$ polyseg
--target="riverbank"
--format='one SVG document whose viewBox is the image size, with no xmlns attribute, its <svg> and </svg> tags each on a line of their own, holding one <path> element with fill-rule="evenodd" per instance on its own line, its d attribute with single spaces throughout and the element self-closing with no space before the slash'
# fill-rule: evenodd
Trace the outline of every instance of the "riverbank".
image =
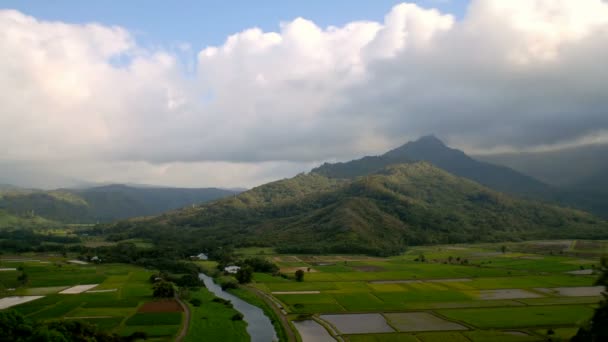
<svg viewBox="0 0 608 342">
<path fill-rule="evenodd" d="M 205 284 L 206 288 L 216 296 L 225 300 L 230 301 L 234 308 L 236 310 L 242 314 L 242 318 L 247 324 L 246 330 L 250 337 L 252 342 L 260 342 L 277 341 L 279 340 L 276 333 L 275 328 L 271 321 L 260 307 L 255 306 L 231 293 L 222 290 L 221 287 L 214 282 L 214 279 L 202 273 L 198 275 Z"/>
<path fill-rule="evenodd" d="M 229 292 L 253 305 L 261 308 L 266 316 L 269 317 L 275 329 L 276 334 L 281 342 L 285 341 L 290 342 L 296 342 L 297 338 L 286 317 L 280 313 L 276 307 L 265 298 L 263 294 L 258 292 L 254 287 L 241 287 L 237 289 L 230 289 Z"/>
</svg>

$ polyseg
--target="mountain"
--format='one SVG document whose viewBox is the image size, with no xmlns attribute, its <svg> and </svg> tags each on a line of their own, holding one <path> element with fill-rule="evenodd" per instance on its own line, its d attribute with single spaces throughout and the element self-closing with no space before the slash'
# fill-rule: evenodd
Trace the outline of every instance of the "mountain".
<svg viewBox="0 0 608 342">
<path fill-rule="evenodd" d="M 498 191 L 541 199 L 551 193 L 551 187 L 531 177 L 504 166 L 500 166 L 476 160 L 468 156 L 460 150 L 449 148 L 440 140 L 433 136 L 425 136 L 416 141 L 407 143 L 380 156 L 368 157 L 344 163 L 331 164 L 327 163 L 311 171 L 332 178 L 352 178 L 370 174 L 389 165 L 419 161 L 426 161 L 452 174 L 469 179 Z"/>
<path fill-rule="evenodd" d="M 26 216 L 22 217 L 10 214 L 3 210 L 0 210 L 0 230 L 6 229 L 21 228 L 48 228 L 57 227 L 58 223 L 53 221 L 42 218 L 38 216 Z"/>
<path fill-rule="evenodd" d="M 178 188 L 131 187 L 123 185 L 109 185 L 84 189 L 61 189 L 49 191 L 38 190 L 8 189 L 0 191 L 0 208 L 13 215 L 24 217 L 35 215 L 43 217 L 47 219 L 70 223 L 84 223 L 107 222 L 118 219 L 140 216 L 156 215 L 164 212 L 182 207 L 206 202 L 236 194 L 232 191 L 213 188 L 192 189 Z"/>
<path fill-rule="evenodd" d="M 186 208 L 152 218 L 122 221 L 104 228 L 127 237 L 146 237 L 158 243 L 170 241 L 194 248 L 223 245 L 246 246 L 251 245 L 274 246 L 281 252 L 302 253 L 365 253 L 379 255 L 397 254 L 408 245 L 420 244 L 510 240 L 540 238 L 579 238 L 608 237 L 607 223 L 583 212 L 516 198 L 495 191 L 467 179 L 455 176 L 426 162 L 412 162 L 388 166 L 369 175 L 348 179 L 326 177 L 318 172 L 314 172 L 267 184 L 235 196 L 199 206 Z"/>
</svg>

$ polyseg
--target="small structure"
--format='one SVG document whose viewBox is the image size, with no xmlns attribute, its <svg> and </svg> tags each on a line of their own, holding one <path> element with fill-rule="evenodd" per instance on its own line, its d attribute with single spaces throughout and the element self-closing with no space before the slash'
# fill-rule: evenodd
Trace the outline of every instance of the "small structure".
<svg viewBox="0 0 608 342">
<path fill-rule="evenodd" d="M 97 263 L 101 262 L 101 260 L 98 256 L 95 256 L 91 257 L 90 261 L 93 262 Z"/>
<path fill-rule="evenodd" d="M 228 266 L 224 268 L 224 271 L 231 274 L 235 274 L 241 269 L 239 268 L 241 267 L 232 265 L 233 266 Z"/>
<path fill-rule="evenodd" d="M 201 254 L 190 256 L 191 261 L 192 260 L 201 260 L 205 261 L 209 259 L 207 255 L 203 253 L 199 253 Z"/>
</svg>

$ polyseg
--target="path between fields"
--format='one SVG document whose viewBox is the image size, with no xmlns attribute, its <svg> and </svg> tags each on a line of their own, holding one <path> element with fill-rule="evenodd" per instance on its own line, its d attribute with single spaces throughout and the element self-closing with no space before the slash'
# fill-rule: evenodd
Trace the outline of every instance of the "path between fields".
<svg viewBox="0 0 608 342">
<path fill-rule="evenodd" d="M 189 306 L 182 302 L 182 300 L 178 297 L 180 296 L 175 295 L 175 297 L 176 301 L 180 304 L 184 311 L 185 315 L 184 320 L 184 324 L 183 324 L 179 333 L 176 337 L 175 341 L 178 342 L 182 342 L 185 337 L 189 329 L 189 326 L 191 314 Z"/>
<path fill-rule="evenodd" d="M 286 317 L 270 298 L 263 292 L 251 286 L 247 286 L 247 289 L 251 290 L 255 294 L 259 297 L 275 312 L 279 319 L 287 335 L 287 339 L 289 342 L 293 342 L 297 341 L 296 337 L 293 330 L 292 330 Z"/>
</svg>

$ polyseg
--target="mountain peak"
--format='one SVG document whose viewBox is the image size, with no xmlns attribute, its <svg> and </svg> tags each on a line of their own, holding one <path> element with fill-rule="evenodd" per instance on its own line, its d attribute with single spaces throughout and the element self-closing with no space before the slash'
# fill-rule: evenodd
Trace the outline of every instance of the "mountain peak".
<svg viewBox="0 0 608 342">
<path fill-rule="evenodd" d="M 429 144 L 437 145 L 446 146 L 443 142 L 443 141 L 438 138 L 434 135 L 430 135 L 422 136 L 417 140 L 412 143 L 417 144 L 424 144 L 431 145 Z"/>
</svg>

